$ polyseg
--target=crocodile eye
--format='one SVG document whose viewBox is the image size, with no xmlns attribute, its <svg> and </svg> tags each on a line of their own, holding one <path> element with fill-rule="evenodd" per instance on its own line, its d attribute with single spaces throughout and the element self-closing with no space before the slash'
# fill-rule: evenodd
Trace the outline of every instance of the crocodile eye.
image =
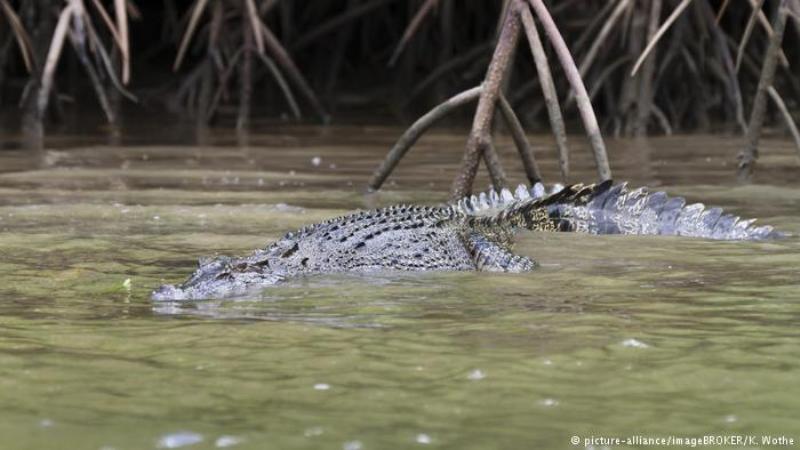
<svg viewBox="0 0 800 450">
<path fill-rule="evenodd" d="M 215 280 L 230 280 L 233 278 L 231 273 L 227 270 L 226 270 L 219 273 L 215 276 Z"/>
</svg>

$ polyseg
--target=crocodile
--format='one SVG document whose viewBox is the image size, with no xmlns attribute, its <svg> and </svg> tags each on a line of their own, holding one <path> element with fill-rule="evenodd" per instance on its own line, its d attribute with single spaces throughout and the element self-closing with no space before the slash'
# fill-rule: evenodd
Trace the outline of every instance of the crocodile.
<svg viewBox="0 0 800 450">
<path fill-rule="evenodd" d="M 717 208 L 707 208 L 701 203 L 687 204 L 682 197 L 669 197 L 663 192 L 651 192 L 647 188 L 629 189 L 626 183 L 614 185 L 611 181 L 588 185 L 555 186 L 548 191 L 540 182 L 530 187 L 521 184 L 513 193 L 509 189 L 493 190 L 437 206 L 398 205 L 346 215 L 290 232 L 277 241 L 244 257 L 218 257 L 201 259 L 197 270 L 181 285 L 163 285 L 152 293 L 153 300 L 183 300 L 221 298 L 244 295 L 293 277 L 316 274 L 394 270 L 407 271 L 480 271 L 521 273 L 534 269 L 537 263 L 529 258 L 511 252 L 515 230 L 583 232 L 593 234 L 672 235 L 723 240 L 762 240 L 782 236 L 770 226 L 753 226 L 754 220 L 742 220 Z"/>
</svg>

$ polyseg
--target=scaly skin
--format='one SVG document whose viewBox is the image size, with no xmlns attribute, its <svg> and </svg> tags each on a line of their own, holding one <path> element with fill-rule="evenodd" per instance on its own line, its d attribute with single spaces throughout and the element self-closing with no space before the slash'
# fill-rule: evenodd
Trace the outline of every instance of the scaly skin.
<svg viewBox="0 0 800 450">
<path fill-rule="evenodd" d="M 473 271 L 526 272 L 537 265 L 531 259 L 513 254 L 511 248 L 515 230 L 522 228 L 538 231 L 574 231 L 595 234 L 630 234 L 675 235 L 731 240 L 757 240 L 780 236 L 770 227 L 752 227 L 752 221 L 742 221 L 715 208 L 706 210 L 702 204 L 686 205 L 682 198 L 669 198 L 662 192 L 651 194 L 644 188 L 628 191 L 625 183 L 613 187 L 610 181 L 596 185 L 555 187 L 548 196 L 540 183 L 531 188 L 519 186 L 514 194 L 507 190 L 465 198 L 458 202 L 431 207 L 402 205 L 352 214 L 303 228 L 248 256 L 239 258 L 221 257 L 200 262 L 199 267 L 189 279 L 179 286 L 164 285 L 153 293 L 153 300 L 179 300 L 218 298 L 243 295 L 292 277 L 314 274 L 345 272 L 370 272 L 388 270 L 421 271 Z"/>
</svg>

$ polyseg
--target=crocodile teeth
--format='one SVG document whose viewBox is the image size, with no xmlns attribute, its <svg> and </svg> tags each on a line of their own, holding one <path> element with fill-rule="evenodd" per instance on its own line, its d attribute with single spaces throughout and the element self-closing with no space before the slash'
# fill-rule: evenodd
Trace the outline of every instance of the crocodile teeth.
<svg viewBox="0 0 800 450">
<path fill-rule="evenodd" d="M 515 193 L 515 197 L 519 200 L 525 200 L 529 198 L 530 198 L 530 194 L 526 186 L 522 184 L 520 184 L 516 189 Z"/>
</svg>

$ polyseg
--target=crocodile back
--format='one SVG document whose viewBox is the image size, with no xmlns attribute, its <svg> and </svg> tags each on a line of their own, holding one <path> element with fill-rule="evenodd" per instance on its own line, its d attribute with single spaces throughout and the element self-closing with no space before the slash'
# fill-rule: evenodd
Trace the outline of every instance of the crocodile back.
<svg viewBox="0 0 800 450">
<path fill-rule="evenodd" d="M 326 273 L 348 271 L 367 271 L 383 269 L 410 270 L 467 270 L 475 268 L 463 242 L 463 234 L 450 208 L 399 205 L 381 209 L 356 213 L 337 218 L 290 233 L 263 251 L 270 256 L 270 264 L 273 268 L 289 273 Z"/>
</svg>

